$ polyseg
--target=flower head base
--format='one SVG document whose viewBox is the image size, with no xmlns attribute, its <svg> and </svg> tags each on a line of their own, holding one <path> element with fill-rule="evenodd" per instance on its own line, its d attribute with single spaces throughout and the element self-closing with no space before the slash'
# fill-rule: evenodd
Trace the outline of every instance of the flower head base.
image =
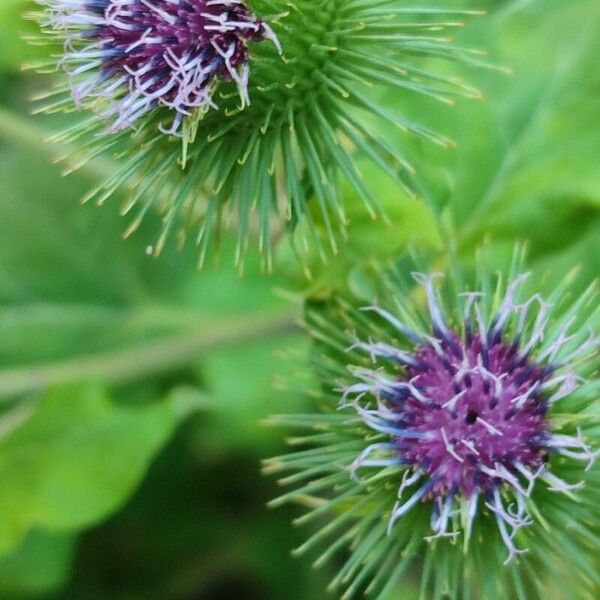
<svg viewBox="0 0 600 600">
<path fill-rule="evenodd" d="M 278 417 L 276 422 L 315 430 L 311 435 L 292 438 L 292 443 L 306 447 L 266 462 L 268 472 L 291 472 L 280 483 L 298 486 L 274 501 L 274 505 L 293 500 L 313 508 L 297 521 L 322 520 L 328 513 L 333 518 L 298 550 L 303 552 L 332 538 L 316 562 L 320 565 L 346 546 L 351 549 L 331 587 L 348 586 L 344 599 L 363 589 L 385 598 L 413 560 L 422 559 L 424 597 L 462 597 L 447 590 L 465 588 L 465 597 L 495 599 L 499 589 L 508 597 L 542 597 L 547 581 L 557 582 L 576 564 L 590 575 L 580 581 L 580 597 L 597 592 L 600 582 L 588 548 L 599 545 L 600 470 L 594 464 L 599 451 L 591 441 L 597 436 L 599 384 L 597 380 L 600 313 L 595 284 L 574 300 L 568 297 L 569 278 L 545 301 L 539 294 L 521 300 L 525 281 L 519 256 L 506 280 L 500 275 L 494 284 L 484 271 L 475 287 L 462 287 L 463 272 L 440 280 L 437 275 L 414 275 L 419 285 L 409 284 L 401 270 L 386 273 L 378 305 L 355 308 L 342 297 L 307 311 L 307 322 L 324 355 L 315 365 L 320 381 L 321 413 Z M 557 566 L 554 548 L 568 544 L 571 552 Z M 455 542 L 461 537 L 464 552 L 457 552 Z"/>
<path fill-rule="evenodd" d="M 101 104 L 100 114 L 104 119 L 112 120 L 110 131 L 114 132 L 134 125 L 138 119 L 158 106 L 168 107 L 176 114 L 167 133 L 176 134 L 186 117 L 216 106 L 213 101 L 214 84 L 218 80 L 235 80 L 243 106 L 249 103 L 247 88 L 249 73 L 247 43 L 269 38 L 278 43 L 270 27 L 254 15 L 242 0 L 39 0 L 49 8 L 49 25 L 54 30 L 66 32 L 65 52 L 62 63 L 70 75 L 73 97 L 78 105 L 100 99 L 108 100 L 108 104 Z"/>
</svg>

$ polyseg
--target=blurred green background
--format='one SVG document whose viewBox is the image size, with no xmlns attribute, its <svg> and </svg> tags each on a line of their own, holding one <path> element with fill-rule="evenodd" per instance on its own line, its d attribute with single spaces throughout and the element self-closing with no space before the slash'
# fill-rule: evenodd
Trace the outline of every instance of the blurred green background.
<svg viewBox="0 0 600 600">
<path fill-rule="evenodd" d="M 304 370 L 310 345 L 294 323 L 301 310 L 301 295 L 324 296 L 339 285 L 367 297 L 371 260 L 392 258 L 413 244 L 441 251 L 443 235 L 454 235 L 463 260 L 471 262 L 476 246 L 491 237 L 500 261 L 516 240 L 529 240 L 531 269 L 552 282 L 579 265 L 581 288 L 600 273 L 600 3 L 594 0 L 453 1 L 446 5 L 484 7 L 490 12 L 461 32 L 460 42 L 488 49 L 494 62 L 512 68 L 512 76 L 486 69 L 470 70 L 465 75 L 485 92 L 485 101 L 459 101 L 452 110 L 413 96 L 383 98 L 390 106 L 420 118 L 458 142 L 456 150 L 438 150 L 426 141 L 397 136 L 392 140 L 415 155 L 425 202 L 411 201 L 365 164 L 366 179 L 385 204 L 392 225 L 370 221 L 350 192 L 346 194 L 353 225 L 339 255 L 325 265 L 308 255 L 313 278 L 308 282 L 283 241 L 275 277 L 261 274 L 257 256 L 249 255 L 243 279 L 233 266 L 233 242 L 224 237 L 219 267 L 197 273 L 194 248 L 168 248 L 158 260 L 145 255 L 159 227 L 151 215 L 133 239 L 121 240 L 126 225 L 115 199 L 102 208 L 78 205 L 82 194 L 112 166 L 104 159 L 65 179 L 54 161 L 66 151 L 43 140 L 65 120 L 31 115 L 31 97 L 50 83 L 47 78 L 21 72 L 20 67 L 43 52 L 19 39 L 34 28 L 19 16 L 30 6 L 25 0 L 1 0 L 0 15 L 0 410 L 0 598 L 131 599 L 323 599 L 329 573 L 312 570 L 310 557 L 292 558 L 289 552 L 306 534 L 291 526 L 294 510 L 267 511 L 264 504 L 278 492 L 276 483 L 260 475 L 260 459 L 284 452 L 283 433 L 259 424 L 270 413 L 309 410 L 311 399 L 276 389 L 275 378 Z M 412 598 L 407 588 L 397 598 Z"/>
</svg>

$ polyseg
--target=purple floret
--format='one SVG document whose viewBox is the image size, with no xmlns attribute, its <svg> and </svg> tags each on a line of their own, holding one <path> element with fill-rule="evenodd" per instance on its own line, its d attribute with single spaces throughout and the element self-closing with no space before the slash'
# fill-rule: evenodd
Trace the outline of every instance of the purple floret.
<svg viewBox="0 0 600 600">
<path fill-rule="evenodd" d="M 407 463 L 436 477 L 430 492 L 431 496 L 459 491 L 470 496 L 477 486 L 486 493 L 499 484 L 497 469 L 505 469 L 518 475 L 515 464 L 535 470 L 543 465 L 545 454 L 542 443 L 548 434 L 547 404 L 538 392 L 550 375 L 550 371 L 519 355 L 516 347 L 499 340 L 485 350 L 479 333 L 469 343 L 453 335 L 451 344 L 442 339 L 437 350 L 431 345 L 422 346 L 415 354 L 417 365 L 407 367 L 407 379 L 418 393 L 399 394 L 391 403 L 392 409 L 398 416 L 400 425 L 424 433 L 421 439 L 398 439 L 398 451 Z"/>
<path fill-rule="evenodd" d="M 278 42 L 270 27 L 254 15 L 242 0 L 54 0 L 39 0 L 49 8 L 51 29 L 66 31 L 67 42 L 63 63 L 70 76 L 74 100 L 80 104 L 86 99 L 105 98 L 112 102 L 101 108 L 101 116 L 112 121 L 111 132 L 132 126 L 138 119 L 159 105 L 172 109 L 176 114 L 168 133 L 177 133 L 184 118 L 199 110 L 217 107 L 212 100 L 216 80 L 234 80 L 237 84 L 243 106 L 249 103 L 247 88 L 249 73 L 248 43 L 268 39 Z"/>
<path fill-rule="evenodd" d="M 356 459 L 351 467 L 352 474 L 365 467 L 400 468 L 401 476 L 397 503 L 390 514 L 389 529 L 420 502 L 432 502 L 431 526 L 434 534 L 427 539 L 458 536 L 461 523 L 468 542 L 480 499 L 493 514 L 502 539 L 509 552 L 507 562 L 523 551 L 514 546 L 515 532 L 531 523 L 527 503 L 537 481 L 542 479 L 552 491 L 569 493 L 583 484 L 569 484 L 552 473 L 547 461 L 552 454 L 586 462 L 589 468 L 598 455 L 580 436 L 552 432 L 549 412 L 553 404 L 573 394 L 581 382 L 571 365 L 597 348 L 600 341 L 593 333 L 586 343 L 566 353 L 573 336 L 568 335 L 570 320 L 548 340 L 550 306 L 538 295 L 519 305 L 516 295 L 526 276 L 519 277 L 509 285 L 495 316 L 487 324 L 483 315 L 480 292 L 466 292 L 461 324 L 454 328 L 448 325 L 434 285 L 435 276 L 414 275 L 426 292 L 431 328 L 425 332 L 414 330 L 390 312 L 375 306 L 364 309 L 376 313 L 408 341 L 409 349 L 380 341 L 358 342 L 353 346 L 368 353 L 375 364 L 382 358 L 395 366 L 394 374 L 382 367 L 351 367 L 355 382 L 344 387 L 343 405 L 353 396 L 352 406 L 368 427 L 388 439 L 369 445 Z M 407 490 L 412 491 L 408 499 L 402 498 Z"/>
</svg>

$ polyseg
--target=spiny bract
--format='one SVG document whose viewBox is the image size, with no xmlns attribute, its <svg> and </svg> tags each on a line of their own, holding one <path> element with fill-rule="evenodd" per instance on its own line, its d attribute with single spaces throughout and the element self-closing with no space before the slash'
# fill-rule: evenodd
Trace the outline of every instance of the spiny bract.
<svg viewBox="0 0 600 600">
<path fill-rule="evenodd" d="M 267 461 L 267 472 L 293 472 L 281 482 L 297 487 L 274 502 L 297 501 L 315 508 L 298 521 L 331 518 L 300 550 L 330 541 L 317 563 L 326 561 L 346 546 L 350 554 L 332 586 L 348 585 L 347 597 L 364 587 L 376 594 L 394 587 L 411 562 L 421 556 L 423 597 L 482 598 L 542 598 L 544 586 L 564 575 L 565 569 L 581 569 L 581 592 L 600 591 L 600 577 L 590 560 L 600 543 L 598 497 L 599 469 L 595 469 L 599 383 L 597 379 L 600 313 L 595 284 L 576 299 L 569 298 L 567 283 L 554 291 L 547 302 L 539 293 L 521 300 L 527 276 L 514 269 L 507 279 L 499 275 L 494 289 L 486 277 L 476 286 L 461 288 L 459 274 L 442 283 L 439 275 L 413 274 L 420 286 L 407 292 L 388 281 L 395 302 L 356 309 L 341 300 L 331 318 L 310 310 L 307 322 L 326 354 L 318 369 L 322 387 L 323 414 L 282 417 L 276 421 L 319 431 L 293 442 L 313 447 Z M 556 557 L 557 547 L 565 548 L 564 556 Z M 421 291 L 428 311 L 421 311 Z M 573 589 L 568 597 L 584 598 Z M 461 538 L 464 553 L 455 545 Z"/>
<path fill-rule="evenodd" d="M 75 148 L 70 169 L 78 168 L 99 154 L 115 157 L 114 172 L 85 198 L 102 204 L 120 189 L 128 190 L 123 213 L 139 210 L 127 232 L 134 232 L 149 209 L 156 208 L 163 216 L 164 227 L 151 249 L 159 254 L 172 231 L 182 243 L 195 228 L 201 264 L 223 225 L 234 226 L 238 233 L 238 261 L 247 248 L 249 231 L 256 229 L 267 267 L 271 268 L 271 244 L 277 228 L 308 222 L 302 247 L 321 246 L 325 237 L 335 250 L 337 229 L 347 223 L 340 191 L 340 178 L 349 181 L 375 216 L 380 209 L 362 180 L 355 158 L 359 155 L 371 160 L 410 192 L 413 170 L 408 160 L 365 120 L 377 118 L 447 147 L 451 141 L 385 108 L 379 92 L 385 89 L 426 95 L 451 105 L 454 95 L 477 97 L 481 94 L 457 78 L 432 71 L 430 58 L 480 64 L 480 52 L 455 46 L 445 32 L 462 25 L 461 17 L 477 12 L 407 7 L 404 0 L 257 0 L 253 2 L 181 0 L 37 0 L 46 9 L 35 17 L 43 24 L 45 41 L 54 45 L 57 58 L 41 66 L 44 70 L 65 67 L 71 80 L 42 96 L 51 101 L 40 110 L 62 112 L 84 107 L 91 110 L 86 119 L 51 139 Z M 268 37 L 276 43 L 251 43 Z"/>
</svg>

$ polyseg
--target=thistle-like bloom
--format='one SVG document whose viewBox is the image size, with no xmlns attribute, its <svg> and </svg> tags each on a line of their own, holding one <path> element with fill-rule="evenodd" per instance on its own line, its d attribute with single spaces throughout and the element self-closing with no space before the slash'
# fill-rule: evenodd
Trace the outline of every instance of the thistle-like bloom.
<svg viewBox="0 0 600 600">
<path fill-rule="evenodd" d="M 459 523 L 452 522 L 452 514 L 466 501 L 465 535 L 468 541 L 479 503 L 483 502 L 493 514 L 503 541 L 509 550 L 507 562 L 520 552 L 512 542 L 518 529 L 531 523 L 526 503 L 539 479 L 546 482 L 553 491 L 565 492 L 580 488 L 581 483 L 567 483 L 553 474 L 546 462 L 552 452 L 592 465 L 595 455 L 580 435 L 552 434 L 548 414 L 552 405 L 577 390 L 580 380 L 571 365 L 595 348 L 599 341 L 594 335 L 555 363 L 555 359 L 570 340 L 566 326 L 552 342 L 539 349 L 549 323 L 549 305 L 538 295 L 523 303 L 516 302 L 515 295 L 526 276 L 521 276 L 511 283 L 497 312 L 489 323 L 484 320 L 478 292 L 468 292 L 461 330 L 457 331 L 445 322 L 434 286 L 435 276 L 414 275 L 424 286 L 429 307 L 432 330 L 430 336 L 415 332 L 398 321 L 394 315 L 378 307 L 368 307 L 390 323 L 413 344 L 412 352 L 381 342 L 359 342 L 355 345 L 372 356 L 375 364 L 379 358 L 395 361 L 402 368 L 398 374 L 363 368 L 352 369 L 358 381 L 345 389 L 345 397 L 360 394 L 352 404 L 367 426 L 390 437 L 388 444 L 371 444 L 353 463 L 353 471 L 376 464 L 380 466 L 405 465 L 397 503 L 392 512 L 389 524 L 390 528 L 419 501 L 428 500 L 433 503 L 431 525 L 435 537 L 457 537 Z M 378 400 L 377 409 L 362 408 L 360 401 L 365 393 Z M 523 335 L 528 314 L 538 309 L 532 328 Z M 502 494 L 508 494 L 508 504 L 503 501 Z"/>
<path fill-rule="evenodd" d="M 454 75 L 439 73 L 436 57 L 475 66 L 481 64 L 481 51 L 456 46 L 448 34 L 479 12 L 410 5 L 410 0 L 321 1 L 309 0 L 172 0 L 36 0 L 44 9 L 31 16 L 43 25 L 40 42 L 51 45 L 48 59 L 40 67 L 45 71 L 56 71 L 57 61 L 70 76 L 56 78 L 56 87 L 40 94 L 43 112 L 70 112 L 83 106 L 82 118 L 51 138 L 72 148 L 67 172 L 77 169 L 101 155 L 113 161 L 112 175 L 101 180 L 85 199 L 102 205 L 119 191 L 127 191 L 122 213 L 133 217 L 126 234 L 131 235 L 154 208 L 161 214 L 162 229 L 148 245 L 157 256 L 169 240 L 196 240 L 202 265 L 212 254 L 226 227 L 237 231 L 236 261 L 241 267 L 251 238 L 257 240 L 266 270 L 273 268 L 273 243 L 284 229 L 293 232 L 298 252 L 325 254 L 327 245 L 336 251 L 339 227 L 349 223 L 338 181 L 348 181 L 373 216 L 383 211 L 360 173 L 359 157 L 370 159 L 411 195 L 415 192 L 413 165 L 380 127 L 365 126 L 373 118 L 450 148 L 452 141 L 386 106 L 382 93 L 386 89 L 402 95 L 423 95 L 451 105 L 456 95 L 480 99 L 481 93 Z M 181 136 L 184 143 L 170 135 L 157 135 L 157 129 Z M 251 43 L 267 38 L 275 43 Z"/>
<path fill-rule="evenodd" d="M 217 105 L 212 101 L 216 80 L 235 80 L 243 106 L 250 102 L 247 91 L 249 72 L 247 43 L 271 38 L 277 45 L 277 39 L 267 24 L 256 17 L 242 0 L 40 0 L 48 9 L 48 23 L 51 29 L 64 32 L 65 48 L 62 64 L 69 74 L 74 100 L 78 106 L 101 101 L 99 112 L 104 119 L 112 121 L 110 130 L 114 132 L 134 125 L 140 118 L 159 106 L 165 106 L 176 114 L 167 133 L 177 134 L 185 117 Z"/>
<path fill-rule="evenodd" d="M 600 579 L 585 555 L 588 545 L 598 546 L 598 503 L 596 458 L 598 451 L 592 441 L 598 416 L 596 369 L 599 343 L 596 331 L 600 315 L 593 286 L 568 308 L 561 288 L 546 302 L 539 293 L 521 300 L 528 275 L 513 274 L 506 287 L 500 277 L 494 290 L 487 284 L 457 293 L 453 277 L 440 286 L 438 275 L 415 274 L 427 311 L 426 316 L 414 298 L 399 297 L 396 306 L 369 306 L 358 311 L 341 304 L 341 321 L 359 336 L 350 344 L 344 343 L 337 324 L 331 324 L 319 314 L 308 316 L 318 338 L 332 347 L 319 369 L 327 387 L 337 392 L 338 413 L 288 418 L 289 423 L 318 427 L 322 433 L 295 442 L 320 446 L 268 461 L 267 470 L 296 470 L 283 483 L 309 480 L 308 484 L 274 502 L 301 499 L 330 488 L 334 494 L 310 503 L 318 507 L 300 520 L 307 520 L 330 511 L 337 517 L 304 546 L 310 547 L 347 523 L 348 531 L 327 549 L 319 561 L 331 556 L 346 539 L 354 549 L 334 584 L 349 583 L 348 596 L 374 577 L 373 590 L 403 568 L 424 543 L 445 564 L 442 578 L 459 583 L 461 570 L 474 597 L 495 598 L 491 581 L 508 579 L 495 590 L 523 590 L 532 584 L 529 570 L 534 564 L 542 585 L 553 565 L 543 563 L 549 548 L 569 543 L 557 571 L 575 561 L 582 561 L 593 575 L 581 588 L 599 590 Z M 424 589 L 440 575 L 426 558 Z M 338 383 L 344 347 L 353 363 Z M 454 542 L 461 536 L 466 556 L 457 551 Z M 477 574 L 485 559 L 489 572 Z"/>
</svg>

